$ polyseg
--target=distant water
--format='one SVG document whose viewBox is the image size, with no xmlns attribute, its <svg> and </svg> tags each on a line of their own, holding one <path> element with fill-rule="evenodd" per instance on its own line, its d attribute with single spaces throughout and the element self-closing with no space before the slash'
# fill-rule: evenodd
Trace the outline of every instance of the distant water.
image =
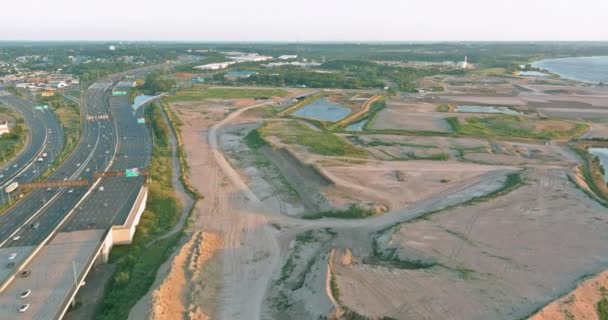
<svg viewBox="0 0 608 320">
<path fill-rule="evenodd" d="M 498 113 L 502 114 L 515 115 L 522 113 L 505 107 L 483 106 L 478 106 L 464 105 L 462 106 L 457 106 L 455 110 L 456 112 L 469 113 Z"/>
<path fill-rule="evenodd" d="M 564 78 L 570 79 L 583 82 L 594 83 L 600 83 L 598 82 L 608 83 L 608 56 L 598 56 L 594 57 L 588 57 L 566 58 L 541 60 L 533 63 L 532 66 L 544 69 L 557 74 Z"/>
<path fill-rule="evenodd" d="M 603 168 L 605 172 L 604 176 L 604 180 L 608 183 L 608 148 L 589 148 L 588 151 L 595 156 L 599 157 L 600 164 Z"/>
<path fill-rule="evenodd" d="M 364 127 L 368 120 L 369 119 L 364 119 L 366 120 L 359 121 L 351 124 L 346 127 L 346 130 L 349 131 L 362 131 Z"/>
<path fill-rule="evenodd" d="M 324 97 L 319 99 L 318 99 L 307 105 L 295 111 L 293 115 L 301 116 L 315 119 L 319 120 L 323 120 L 333 122 L 339 121 L 349 114 L 350 114 L 351 110 L 345 107 L 338 103 L 333 103 Z"/>
</svg>

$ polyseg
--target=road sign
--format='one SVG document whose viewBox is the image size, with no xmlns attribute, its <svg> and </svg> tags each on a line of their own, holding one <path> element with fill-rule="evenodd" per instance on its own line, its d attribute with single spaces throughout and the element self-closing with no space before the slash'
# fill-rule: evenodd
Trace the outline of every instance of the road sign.
<svg viewBox="0 0 608 320">
<path fill-rule="evenodd" d="M 48 105 L 44 105 L 43 107 L 44 109 L 48 109 L 50 107 Z"/>
<path fill-rule="evenodd" d="M 35 108 L 34 106 L 35 110 L 43 110 L 43 107 L 41 106 L 35 106 Z"/>
<path fill-rule="evenodd" d="M 138 168 L 130 168 L 125 170 L 125 177 L 138 177 L 140 175 L 139 170 Z"/>
<path fill-rule="evenodd" d="M 145 119 L 143 118 L 138 118 L 137 121 L 138 124 L 145 124 Z"/>
</svg>

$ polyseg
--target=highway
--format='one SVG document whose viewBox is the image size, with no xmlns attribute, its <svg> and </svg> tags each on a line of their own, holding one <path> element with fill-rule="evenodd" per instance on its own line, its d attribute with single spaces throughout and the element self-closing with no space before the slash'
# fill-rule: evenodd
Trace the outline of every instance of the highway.
<svg viewBox="0 0 608 320">
<path fill-rule="evenodd" d="M 36 189 L 0 217 L 0 258 L 15 261 L 13 266 L 9 263 L 6 268 L 0 265 L 0 280 L 3 284 L 0 296 L 0 314 L 12 314 L 17 311 L 20 301 L 15 299 L 15 293 L 27 288 L 32 289 L 32 297 L 27 299 L 32 305 L 25 319 L 60 319 L 71 298 L 80 286 L 74 285 L 74 276 L 83 279 L 100 251 L 105 236 L 113 226 L 122 226 L 133 220 L 135 210 L 142 210 L 145 203 L 145 176 L 131 177 L 122 176 L 104 177 L 94 181 L 93 176 L 94 172 L 122 172 L 131 168 L 148 169 L 151 159 L 152 143 L 147 125 L 141 121 L 144 117 L 143 107 L 133 111 L 128 95 L 112 96 L 109 91 L 117 79 L 99 82 L 89 87 L 83 97 L 82 111 L 85 122 L 81 139 L 74 151 L 50 176 L 48 180 L 87 179 L 95 184 L 88 187 L 62 187 L 54 189 Z M 32 274 L 26 278 L 18 277 L 10 270 L 30 270 Z M 46 270 L 46 265 L 54 270 Z"/>
<path fill-rule="evenodd" d="M 49 109 L 38 110 L 34 110 L 34 105 L 30 102 L 8 93 L 2 93 L 0 96 L 0 103 L 8 107 L 12 110 L 22 115 L 28 129 L 29 141 L 22 152 L 5 164 L 0 169 L 0 201 L 4 202 L 8 197 L 4 192 L 4 188 L 14 181 L 21 182 L 30 182 L 36 180 L 39 175 L 45 171 L 53 164 L 55 157 L 59 155 L 63 146 L 63 130 L 59 122 L 53 113 Z M 49 156 L 41 162 L 37 161 L 41 154 L 46 152 Z"/>
<path fill-rule="evenodd" d="M 73 188 L 62 187 L 62 188 L 48 190 L 40 189 L 34 190 L 24 199 L 0 217 L 0 247 L 21 246 L 32 246 L 41 243 L 86 192 L 86 188 L 81 187 Z M 91 180 L 94 172 L 103 171 L 113 158 L 115 146 L 115 135 L 111 119 L 99 119 L 92 121 L 85 121 L 81 141 L 67 160 L 50 176 L 48 180 L 74 180 L 84 178 Z M 104 92 L 112 83 L 96 84 L 87 91 L 83 108 L 85 117 L 90 116 L 108 115 L 107 101 Z"/>
</svg>

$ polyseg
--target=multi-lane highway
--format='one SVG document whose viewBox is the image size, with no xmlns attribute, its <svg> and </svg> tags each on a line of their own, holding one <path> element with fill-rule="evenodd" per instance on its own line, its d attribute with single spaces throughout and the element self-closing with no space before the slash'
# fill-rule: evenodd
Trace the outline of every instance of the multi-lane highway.
<svg viewBox="0 0 608 320">
<path fill-rule="evenodd" d="M 22 183 L 36 180 L 40 174 L 46 170 L 53 164 L 55 157 L 59 156 L 63 145 L 63 131 L 61 126 L 54 114 L 49 109 L 36 110 L 31 102 L 5 92 L 0 93 L 0 104 L 4 105 L 23 116 L 25 122 L 28 129 L 28 142 L 23 151 L 0 168 L 0 201 L 4 201 L 9 198 L 4 192 L 4 188 L 14 181 Z M 37 161 L 43 153 L 47 153 L 48 156 L 41 161 Z"/>
<path fill-rule="evenodd" d="M 5 259 L 9 262 L 6 266 L 0 265 L 0 314 L 16 315 L 20 306 L 25 302 L 15 298 L 15 293 L 27 289 L 33 291 L 27 300 L 31 306 L 24 319 L 56 319 L 63 315 L 69 302 L 77 291 L 93 262 L 102 250 L 109 250 L 113 243 L 125 243 L 132 235 L 143 210 L 147 193 L 144 177 L 109 176 L 95 179 L 94 172 L 123 172 L 131 168 L 147 169 L 151 161 L 152 145 L 149 132 L 144 121 L 144 107 L 134 110 L 131 106 L 128 95 L 114 96 L 110 94 L 113 83 L 117 83 L 118 79 L 96 83 L 87 89 L 82 107 L 84 126 L 80 142 L 70 157 L 50 176 L 48 180 L 66 180 L 87 179 L 94 184 L 87 187 L 63 187 L 55 189 L 36 189 L 0 217 L 0 263 Z M 116 225 L 122 230 L 114 236 L 112 230 Z M 25 270 L 29 273 L 25 279 L 17 275 Z M 45 270 L 47 265 L 52 265 L 55 272 Z"/>
<path fill-rule="evenodd" d="M 86 188 L 71 188 L 64 187 L 56 189 L 38 189 L 33 191 L 24 199 L 0 217 L 0 247 L 37 245 L 51 233 L 66 214 L 86 192 Z M 113 158 L 116 138 L 112 123 L 108 118 L 85 122 L 81 141 L 72 154 L 49 178 L 49 180 L 74 180 L 83 178 L 90 179 L 95 171 L 103 171 Z M 90 88 L 86 94 L 83 109 L 85 116 L 91 116 L 108 115 L 107 101 L 104 92 L 112 83 L 102 83 Z"/>
</svg>

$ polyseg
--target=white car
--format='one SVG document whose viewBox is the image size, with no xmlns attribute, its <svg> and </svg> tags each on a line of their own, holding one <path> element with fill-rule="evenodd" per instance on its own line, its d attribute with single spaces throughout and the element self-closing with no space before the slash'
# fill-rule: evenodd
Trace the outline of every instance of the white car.
<svg viewBox="0 0 608 320">
<path fill-rule="evenodd" d="M 18 241 L 20 238 L 20 236 L 18 235 L 16 236 L 15 236 L 11 239 L 14 241 Z"/>
<path fill-rule="evenodd" d="M 17 255 L 17 253 L 11 253 L 8 258 L 9 261 L 11 261 L 15 259 Z"/>
<path fill-rule="evenodd" d="M 31 290 L 29 289 L 27 290 L 22 292 L 20 296 L 20 298 L 24 299 L 28 297 L 31 293 Z"/>
<path fill-rule="evenodd" d="M 21 306 L 19 310 L 19 312 L 23 313 L 27 311 L 29 309 L 30 305 L 31 304 L 25 304 Z"/>
<path fill-rule="evenodd" d="M 69 193 L 73 193 L 73 189 L 69 189 L 68 192 Z"/>
<path fill-rule="evenodd" d="M 99 189 L 99 191 L 104 191 L 104 187 L 102 186 L 100 186 Z"/>
</svg>

